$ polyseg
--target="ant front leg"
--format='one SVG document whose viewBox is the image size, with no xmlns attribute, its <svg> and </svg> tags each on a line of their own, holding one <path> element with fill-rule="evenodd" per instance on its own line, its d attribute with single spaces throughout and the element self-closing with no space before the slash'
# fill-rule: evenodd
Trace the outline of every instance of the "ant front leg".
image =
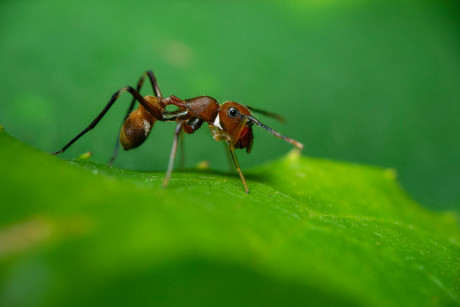
<svg viewBox="0 0 460 307">
<path fill-rule="evenodd" d="M 229 170 L 230 171 L 232 171 L 234 166 L 233 160 L 231 155 L 227 147 L 227 144 L 223 142 L 223 149 L 225 152 L 226 157 Z"/>
<path fill-rule="evenodd" d="M 249 189 L 248 187 L 244 176 L 239 165 L 235 151 L 234 143 L 239 139 L 243 129 L 246 125 L 249 119 L 245 117 L 240 120 L 240 121 L 238 125 L 235 130 L 234 136 L 233 137 L 227 133 L 226 132 L 226 137 L 227 143 L 229 146 L 229 150 L 236 169 L 244 186 L 246 193 L 249 193 Z"/>
<path fill-rule="evenodd" d="M 138 91 L 131 87 L 124 87 L 117 91 L 111 98 L 107 104 L 97 117 L 91 122 L 91 124 L 82 131 L 62 148 L 62 149 L 58 151 L 53 153 L 55 155 L 59 154 L 63 152 L 76 141 L 86 133 L 94 128 L 108 111 L 119 97 L 125 92 L 129 92 L 154 118 L 158 120 L 162 120 L 162 115 L 161 111 L 155 108 L 146 100 L 140 95 Z"/>
<path fill-rule="evenodd" d="M 235 151 L 234 140 L 230 134 L 222 130 L 216 126 L 210 126 L 210 130 L 213 136 L 216 141 L 226 141 L 228 145 L 230 154 L 236 169 L 239 175 L 245 189 L 246 193 L 249 193 L 249 189 L 246 182 L 245 178 L 241 170 Z M 243 119 L 239 124 L 236 129 L 238 130 L 237 136 L 239 136 L 243 127 L 246 123 L 248 119 Z"/>
<path fill-rule="evenodd" d="M 232 140 L 227 140 L 227 144 L 229 145 L 229 150 L 237 171 L 244 186 L 246 194 L 247 193 L 249 193 L 249 189 L 248 187 L 244 176 L 239 165 L 239 163 L 235 152 L 235 148 Z"/>
<path fill-rule="evenodd" d="M 153 72 L 154 71 L 149 70 L 144 73 L 139 80 L 137 84 L 136 90 L 139 92 L 142 87 L 143 83 L 144 83 L 145 77 L 148 77 L 155 95 L 157 97 L 162 97 L 162 94 L 160 89 L 156 78 Z M 112 165 L 118 154 L 120 143 L 120 137 L 118 134 L 116 141 L 113 152 L 112 156 L 108 163 L 109 166 L 113 166 Z M 133 96 L 133 98 L 125 115 L 122 124 L 122 126 L 132 111 L 133 111 L 136 99 Z"/>
</svg>

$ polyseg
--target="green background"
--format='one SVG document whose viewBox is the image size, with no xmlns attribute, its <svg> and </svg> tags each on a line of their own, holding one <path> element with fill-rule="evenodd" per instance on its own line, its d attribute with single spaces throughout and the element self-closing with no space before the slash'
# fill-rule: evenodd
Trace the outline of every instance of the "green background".
<svg viewBox="0 0 460 307">
<path fill-rule="evenodd" d="M 141 73 L 148 69 L 155 70 L 164 94 L 186 98 L 209 94 L 220 101 L 231 100 L 280 113 L 289 120 L 284 126 L 267 118 L 262 120 L 274 128 L 304 143 L 306 155 L 396 168 L 404 188 L 416 199 L 433 208 L 459 210 L 460 143 L 457 135 L 460 130 L 460 18 L 458 1 L 300 1 L 259 2 L 251 1 L 94 1 L 64 2 L 57 1 L 1 1 L 0 9 L 0 122 L 11 135 L 48 153 L 58 149 L 93 119 L 118 88 L 136 83 Z M 159 123 L 144 146 L 132 152 L 121 154 L 115 165 L 122 168 L 165 171 L 172 141 L 173 123 Z M 96 129 L 66 152 L 63 158 L 73 158 L 86 151 L 93 151 L 95 161 L 106 162 L 110 156 L 123 114 L 128 104 L 128 97 L 123 97 Z M 213 141 L 204 126 L 199 132 L 186 138 L 187 165 L 191 166 L 202 160 L 209 160 L 212 168 L 226 170 L 226 157 L 220 145 Z M 239 151 L 241 166 L 245 168 L 280 156 L 292 147 L 257 128 L 253 153 L 249 156 Z M 146 87 L 143 94 L 151 93 Z"/>
</svg>

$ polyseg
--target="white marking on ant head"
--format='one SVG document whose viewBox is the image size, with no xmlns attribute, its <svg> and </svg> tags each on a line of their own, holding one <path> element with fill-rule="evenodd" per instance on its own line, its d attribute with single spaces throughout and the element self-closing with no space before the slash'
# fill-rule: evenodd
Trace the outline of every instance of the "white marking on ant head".
<svg viewBox="0 0 460 307">
<path fill-rule="evenodd" d="M 143 124 L 145 136 L 147 136 L 149 133 L 151 128 L 151 124 L 145 119 L 143 119 Z"/>
<path fill-rule="evenodd" d="M 222 130 L 224 129 L 222 128 L 219 114 L 218 114 L 215 119 L 213 123 L 213 125 L 221 129 Z"/>
</svg>

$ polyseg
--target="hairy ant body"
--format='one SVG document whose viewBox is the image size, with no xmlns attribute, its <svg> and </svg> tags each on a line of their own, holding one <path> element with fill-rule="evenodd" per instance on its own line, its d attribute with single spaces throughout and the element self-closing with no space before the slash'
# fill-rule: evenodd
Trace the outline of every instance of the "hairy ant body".
<svg viewBox="0 0 460 307">
<path fill-rule="evenodd" d="M 249 190 L 235 154 L 237 148 L 246 149 L 247 153 L 251 152 L 253 141 L 252 127 L 254 123 L 277 137 L 302 149 L 303 145 L 299 142 L 284 136 L 265 125 L 252 116 L 250 110 L 279 119 L 282 117 L 272 113 L 242 105 L 232 101 L 224 102 L 221 106 L 213 97 L 203 96 L 182 100 L 173 95 L 164 99 L 155 76 L 152 71 L 147 71 L 141 76 L 136 89 L 129 87 L 123 87 L 114 94 L 105 107 L 92 123 L 69 142 L 60 150 L 54 153 L 55 155 L 63 152 L 83 135 L 94 128 L 115 102 L 124 92 L 129 92 L 133 98 L 124 119 L 120 134 L 115 147 L 114 152 L 109 164 L 113 162 L 117 155 L 120 142 L 126 151 L 140 146 L 147 138 L 156 121 L 173 121 L 177 122 L 167 172 L 162 186 L 166 186 L 171 176 L 178 144 L 179 135 L 183 131 L 188 134 L 193 133 L 201 127 L 205 121 L 208 125 L 215 141 L 226 141 L 235 166 L 247 194 Z M 150 80 L 155 96 L 149 96 L 142 97 L 139 92 L 147 76 Z M 173 105 L 179 108 L 173 112 L 166 111 L 166 105 Z M 133 111 L 136 100 L 140 103 L 138 109 Z"/>
</svg>

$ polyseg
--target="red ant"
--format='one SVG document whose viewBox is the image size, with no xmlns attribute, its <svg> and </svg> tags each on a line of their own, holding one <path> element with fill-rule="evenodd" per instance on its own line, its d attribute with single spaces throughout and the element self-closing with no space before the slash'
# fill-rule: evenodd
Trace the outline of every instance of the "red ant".
<svg viewBox="0 0 460 307">
<path fill-rule="evenodd" d="M 128 86 L 120 89 L 113 95 L 105 107 L 89 126 L 82 131 L 61 149 L 52 154 L 56 155 L 63 152 L 71 145 L 86 133 L 94 128 L 118 98 L 125 92 L 129 92 L 133 98 L 124 119 L 120 134 L 115 147 L 113 155 L 109 163 L 111 165 L 117 155 L 120 142 L 126 151 L 140 146 L 146 139 L 156 121 L 177 121 L 167 172 L 162 186 L 167 185 L 172 173 L 180 133 L 183 131 L 188 134 L 194 133 L 205 121 L 208 125 L 215 141 L 226 141 L 228 145 L 231 156 L 244 186 L 246 193 L 250 193 L 235 153 L 236 148 L 245 148 L 248 154 L 252 148 L 253 138 L 252 125 L 256 124 L 277 137 L 302 149 L 304 144 L 284 136 L 265 125 L 252 116 L 251 111 L 257 112 L 278 119 L 282 119 L 278 115 L 230 101 L 224 102 L 221 106 L 213 97 L 203 96 L 182 100 L 175 96 L 164 98 L 161 92 L 157 81 L 152 71 L 147 71 L 141 76 L 136 89 Z M 149 96 L 142 97 L 139 92 L 143 84 L 145 77 L 149 77 L 155 96 Z M 173 112 L 166 111 L 166 105 L 173 105 L 179 108 Z M 136 100 L 140 103 L 138 109 L 133 111 Z"/>
</svg>

